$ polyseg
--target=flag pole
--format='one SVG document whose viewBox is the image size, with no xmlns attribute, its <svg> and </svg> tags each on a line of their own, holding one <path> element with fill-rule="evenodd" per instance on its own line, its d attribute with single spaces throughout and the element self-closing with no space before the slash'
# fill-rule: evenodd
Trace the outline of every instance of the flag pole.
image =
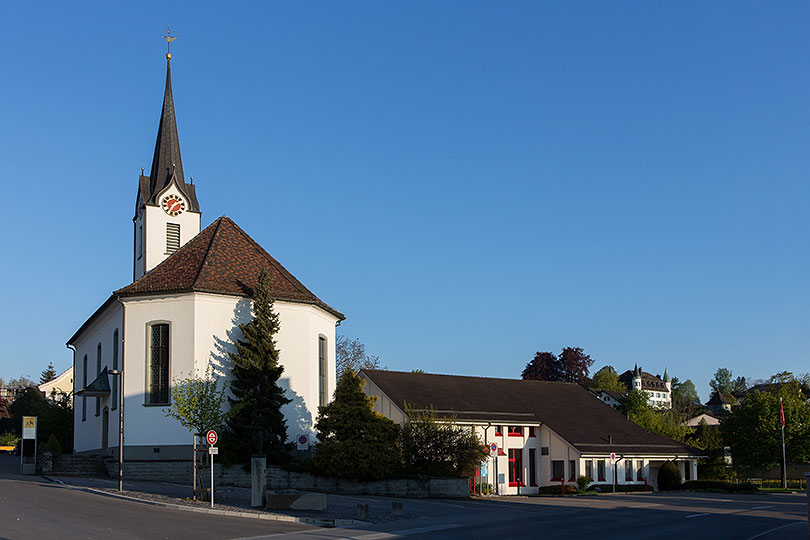
<svg viewBox="0 0 810 540">
<path fill-rule="evenodd" d="M 780 396 L 780 420 L 781 424 L 782 446 L 783 467 L 782 468 L 782 488 L 787 490 L 786 456 L 785 449 L 785 436 L 784 432 L 785 428 L 785 419 L 782 400 Z"/>
</svg>

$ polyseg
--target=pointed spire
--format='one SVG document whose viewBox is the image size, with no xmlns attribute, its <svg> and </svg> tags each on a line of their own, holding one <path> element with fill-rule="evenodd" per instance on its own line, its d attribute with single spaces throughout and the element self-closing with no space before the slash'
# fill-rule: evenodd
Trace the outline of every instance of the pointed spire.
<svg viewBox="0 0 810 540">
<path fill-rule="evenodd" d="M 180 149 L 171 84 L 171 69 L 170 65 L 171 55 L 167 54 L 167 64 L 165 90 L 163 104 L 150 176 L 150 191 L 153 196 L 160 192 L 170 181 L 174 173 L 180 185 L 185 184 Z"/>
<path fill-rule="evenodd" d="M 635 364 L 634 369 L 634 373 L 633 371 L 634 378 L 636 378 L 640 376 L 640 373 L 639 368 L 637 364 Z"/>
<path fill-rule="evenodd" d="M 670 382 L 671 380 L 670 376 L 669 376 L 667 368 L 665 367 L 664 377 L 663 378 L 665 382 Z"/>
</svg>

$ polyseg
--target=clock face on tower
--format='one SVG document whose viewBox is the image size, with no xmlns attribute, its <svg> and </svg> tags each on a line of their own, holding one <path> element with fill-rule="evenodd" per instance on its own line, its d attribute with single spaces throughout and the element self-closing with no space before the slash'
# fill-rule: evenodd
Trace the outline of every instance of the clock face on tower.
<svg viewBox="0 0 810 540">
<path fill-rule="evenodd" d="M 170 194 L 163 198 L 162 203 L 162 208 L 168 215 L 172 216 L 176 216 L 182 213 L 185 209 L 185 203 L 181 197 L 175 194 Z"/>
</svg>

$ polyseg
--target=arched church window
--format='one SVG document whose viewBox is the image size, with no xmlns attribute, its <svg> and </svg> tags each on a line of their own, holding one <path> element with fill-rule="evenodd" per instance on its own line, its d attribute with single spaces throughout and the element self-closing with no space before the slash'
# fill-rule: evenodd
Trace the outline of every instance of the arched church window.
<svg viewBox="0 0 810 540">
<path fill-rule="evenodd" d="M 147 404 L 169 404 L 169 324 L 163 323 L 149 325 L 149 346 L 147 354 L 147 373 L 148 383 L 146 400 Z"/>
<path fill-rule="evenodd" d="M 327 383 L 328 365 L 328 360 L 327 341 L 325 337 L 319 335 L 318 342 L 319 368 L 319 406 L 325 406 L 328 401 L 328 387 Z"/>
</svg>

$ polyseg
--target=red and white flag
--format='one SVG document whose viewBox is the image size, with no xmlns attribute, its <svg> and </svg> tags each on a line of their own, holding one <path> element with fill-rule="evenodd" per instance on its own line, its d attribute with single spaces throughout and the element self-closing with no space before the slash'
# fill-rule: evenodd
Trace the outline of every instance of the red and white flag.
<svg viewBox="0 0 810 540">
<path fill-rule="evenodd" d="M 782 398 L 780 398 L 780 413 L 779 418 L 781 425 L 782 429 L 786 428 L 785 427 L 785 417 L 783 407 Z"/>
</svg>

